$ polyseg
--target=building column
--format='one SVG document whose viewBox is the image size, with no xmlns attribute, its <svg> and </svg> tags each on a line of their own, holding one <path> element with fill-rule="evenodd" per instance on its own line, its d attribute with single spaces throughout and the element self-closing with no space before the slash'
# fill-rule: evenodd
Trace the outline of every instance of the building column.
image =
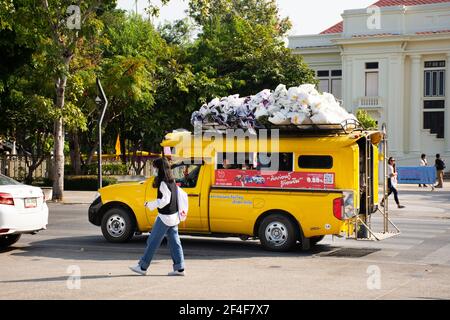
<svg viewBox="0 0 450 320">
<path fill-rule="evenodd" d="M 423 76 L 422 71 L 421 64 L 422 60 L 420 55 L 412 55 L 411 58 L 411 100 L 409 108 L 409 153 L 420 153 L 421 143 L 421 112 L 422 108 L 421 104 L 422 94 L 421 81 Z"/>
<path fill-rule="evenodd" d="M 343 93 L 342 93 L 344 104 L 346 109 L 353 113 L 355 113 L 356 112 L 353 98 L 352 93 L 353 85 L 352 87 L 353 75 L 353 63 L 351 59 L 352 58 L 347 55 L 343 55 Z"/>
<path fill-rule="evenodd" d="M 447 53 L 446 65 L 445 92 L 446 105 L 445 110 L 445 121 L 444 125 L 445 137 L 445 153 L 449 155 L 450 155 L 450 53 Z"/>
<path fill-rule="evenodd" d="M 386 108 L 388 121 L 388 129 L 391 153 L 397 157 L 402 157 L 405 151 L 404 142 L 404 127 L 405 123 L 404 96 L 404 81 L 405 77 L 404 72 L 404 55 L 400 54 L 390 55 L 388 62 L 388 73 L 389 85 Z"/>
</svg>

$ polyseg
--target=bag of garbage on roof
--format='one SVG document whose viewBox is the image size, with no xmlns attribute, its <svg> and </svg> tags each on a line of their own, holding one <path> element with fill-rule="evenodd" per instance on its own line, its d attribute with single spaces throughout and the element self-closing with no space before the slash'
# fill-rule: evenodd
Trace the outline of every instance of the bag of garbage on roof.
<svg viewBox="0 0 450 320">
<path fill-rule="evenodd" d="M 273 117 L 270 117 L 269 120 L 272 124 L 277 125 L 287 125 L 291 122 L 285 114 L 279 111 L 274 114 Z"/>
<path fill-rule="evenodd" d="M 254 95 L 246 97 L 241 97 L 237 94 L 226 97 L 212 99 L 209 103 L 203 105 L 199 110 L 192 113 L 190 122 L 194 125 L 213 126 L 217 124 L 230 128 L 240 128 L 245 129 L 264 128 L 264 124 L 269 122 L 274 125 L 286 125 L 291 124 L 296 125 L 323 124 L 340 124 L 347 120 L 353 120 L 357 118 L 348 112 L 343 108 L 332 94 L 328 93 L 319 93 L 314 85 L 310 84 L 306 84 L 295 87 L 288 88 L 283 84 L 279 84 L 274 91 L 267 89 L 261 91 Z"/>
</svg>

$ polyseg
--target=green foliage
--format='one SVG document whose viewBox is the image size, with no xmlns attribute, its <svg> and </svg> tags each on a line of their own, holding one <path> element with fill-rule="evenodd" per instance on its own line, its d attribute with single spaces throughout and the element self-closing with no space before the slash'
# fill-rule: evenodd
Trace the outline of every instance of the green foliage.
<svg viewBox="0 0 450 320">
<path fill-rule="evenodd" d="M 66 176 L 64 180 L 64 189 L 74 191 L 96 191 L 98 188 L 98 176 L 93 176 L 87 175 L 89 176 Z M 116 178 L 110 177 L 103 177 L 103 187 L 110 185 L 117 184 L 118 182 Z"/>
<path fill-rule="evenodd" d="M 51 187 L 53 182 L 52 181 L 51 179 L 45 178 L 36 178 L 35 180 L 34 178 L 31 184 L 32 185 L 38 187 Z"/>
<path fill-rule="evenodd" d="M 118 163 L 108 163 L 102 165 L 102 174 L 105 175 L 127 175 L 128 171 L 127 165 L 126 164 Z M 96 175 L 98 172 L 98 165 L 96 162 L 95 164 L 91 164 L 87 166 L 86 170 L 88 175 Z"/>
<path fill-rule="evenodd" d="M 306 65 L 300 56 L 294 54 L 285 46 L 284 39 L 291 25 L 288 19 L 280 19 L 276 2 L 269 0 L 219 0 L 199 1 L 195 0 L 190 2 L 189 12 L 191 16 L 202 28 L 202 32 L 195 44 L 190 50 L 190 61 L 193 66 L 194 72 L 199 78 L 199 100 L 202 102 L 214 96 L 220 96 L 232 93 L 238 93 L 242 96 L 256 93 L 264 88 L 274 88 L 281 83 L 290 86 L 298 85 L 304 83 L 314 83 L 314 73 Z"/>
<path fill-rule="evenodd" d="M 375 119 L 374 119 L 364 110 L 358 110 L 356 114 L 356 116 L 358 120 L 364 128 L 368 130 L 377 129 L 378 126 Z"/>
<path fill-rule="evenodd" d="M 97 145 L 99 109 L 94 100 L 97 95 L 96 77 L 100 78 L 109 101 L 109 106 L 104 120 L 103 147 L 109 153 L 113 153 L 118 133 L 122 138 L 122 153 L 142 150 L 160 152 L 159 143 L 167 131 L 182 127 L 190 129 L 190 114 L 204 103 L 215 97 L 238 93 L 242 96 L 254 94 L 265 88 L 274 88 L 280 83 L 290 86 L 314 82 L 314 74 L 298 55 L 294 55 L 285 45 L 285 39 L 291 24 L 288 18 L 280 18 L 276 0 L 189 0 L 188 18 L 163 25 L 156 29 L 150 21 L 134 14 L 129 15 L 115 8 L 116 1 L 109 0 L 80 2 L 83 19 L 81 30 L 70 30 L 64 26 L 67 6 L 73 1 L 65 0 L 48 1 L 49 7 L 44 6 L 47 1 L 16 0 L 13 7 L 11 0 L 0 0 L 0 47 L 3 62 L 0 67 L 0 134 L 17 141 L 27 149 L 44 154 L 50 152 L 54 145 L 53 126 L 55 120 L 62 118 L 69 137 L 78 141 L 79 152 L 89 156 L 80 164 L 91 173 L 96 172 L 96 164 L 89 165 Z M 58 108 L 55 89 L 56 80 L 67 77 L 63 105 Z M 123 173 L 127 169 L 121 165 L 116 167 L 104 167 L 104 173 Z M 159 9 L 150 2 L 149 13 L 156 15 Z M 65 154 L 69 151 L 66 143 Z M 192 37 L 197 31 L 197 38 Z"/>
</svg>

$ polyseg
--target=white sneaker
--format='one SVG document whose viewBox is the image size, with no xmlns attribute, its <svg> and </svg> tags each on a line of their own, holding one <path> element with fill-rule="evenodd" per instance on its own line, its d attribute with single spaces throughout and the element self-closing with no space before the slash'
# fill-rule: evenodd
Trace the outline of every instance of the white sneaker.
<svg viewBox="0 0 450 320">
<path fill-rule="evenodd" d="M 185 276 L 185 271 L 181 271 L 181 272 L 177 270 L 177 271 L 170 272 L 169 271 L 168 276 Z"/>
<path fill-rule="evenodd" d="M 135 266 L 130 266 L 129 269 L 134 272 L 140 275 L 145 276 L 146 276 L 147 272 L 146 270 L 142 270 L 139 264 Z"/>
</svg>

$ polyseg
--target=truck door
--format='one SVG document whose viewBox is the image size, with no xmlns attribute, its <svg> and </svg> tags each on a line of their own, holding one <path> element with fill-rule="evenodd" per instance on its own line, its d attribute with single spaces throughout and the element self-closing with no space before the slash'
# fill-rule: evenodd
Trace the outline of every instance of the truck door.
<svg viewBox="0 0 450 320">
<path fill-rule="evenodd" d="M 181 163 L 173 167 L 173 173 L 177 183 L 189 196 L 189 208 L 188 217 L 185 222 L 182 222 L 179 226 L 180 231 L 200 232 L 208 230 L 208 225 L 206 221 L 202 221 L 202 211 L 200 207 L 200 202 L 203 196 L 208 196 L 206 195 L 202 195 L 202 184 L 205 174 L 205 168 L 203 165 L 195 164 L 187 164 Z"/>
</svg>

